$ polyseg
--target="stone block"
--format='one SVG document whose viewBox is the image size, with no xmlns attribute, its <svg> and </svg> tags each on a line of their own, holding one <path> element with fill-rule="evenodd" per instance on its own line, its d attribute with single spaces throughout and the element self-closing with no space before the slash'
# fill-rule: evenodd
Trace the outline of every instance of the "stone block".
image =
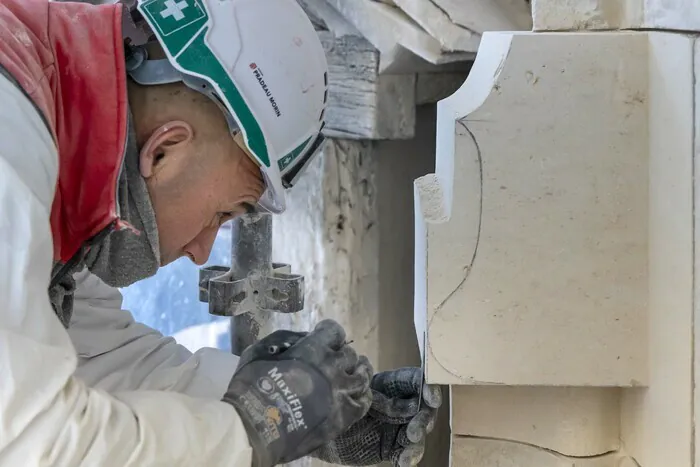
<svg viewBox="0 0 700 467">
<path fill-rule="evenodd" d="M 649 368 L 648 388 L 628 389 L 622 392 L 622 438 L 625 445 L 642 467 L 693 467 L 694 436 L 693 427 L 697 405 L 693 406 L 693 397 L 697 399 L 698 361 L 693 354 L 698 322 L 694 315 L 697 311 L 697 258 L 695 252 L 698 239 L 697 216 L 693 196 L 697 196 L 697 171 L 693 181 L 693 169 L 697 170 L 698 97 L 697 70 L 697 38 L 681 34 L 649 32 L 649 117 L 650 185 L 650 260 L 649 338 L 648 342 Z"/>
<path fill-rule="evenodd" d="M 588 458 L 576 458 L 565 456 L 559 453 L 534 446 L 509 440 L 475 438 L 471 437 L 453 436 L 451 456 L 451 467 L 636 467 L 634 461 L 625 455 L 614 452 L 599 456 Z"/>
<path fill-rule="evenodd" d="M 569 30 L 649 29 L 700 31 L 700 9 L 696 0 L 537 0 L 533 0 L 533 28 L 538 31 Z"/>
<path fill-rule="evenodd" d="M 470 397 L 453 408 L 453 426 L 468 462 L 452 465 L 575 465 L 555 456 L 615 449 L 617 465 L 651 467 L 690 467 L 697 464 L 697 430 L 692 429 L 699 405 L 696 299 L 698 293 L 696 243 L 700 239 L 696 212 L 700 123 L 698 81 L 700 49 L 695 34 L 620 31 L 588 33 L 485 33 L 479 55 L 464 86 L 438 105 L 436 172 L 415 182 L 416 215 L 415 320 L 428 381 L 464 385 L 451 390 Z M 619 390 L 619 410 L 607 397 Z"/>
<path fill-rule="evenodd" d="M 513 440 L 574 457 L 587 457 L 601 455 L 620 449 L 620 388 L 570 387 L 538 387 L 474 386 L 456 385 L 451 387 L 452 433 L 456 435 Z"/>
<path fill-rule="evenodd" d="M 649 199 L 647 37 L 644 33 L 580 34 L 487 33 L 468 79 L 454 95 L 438 103 L 436 173 L 416 181 L 416 324 L 420 341 L 425 333 L 424 356 L 428 380 L 445 384 L 635 386 L 647 383 L 646 326 L 648 297 Z"/>
</svg>

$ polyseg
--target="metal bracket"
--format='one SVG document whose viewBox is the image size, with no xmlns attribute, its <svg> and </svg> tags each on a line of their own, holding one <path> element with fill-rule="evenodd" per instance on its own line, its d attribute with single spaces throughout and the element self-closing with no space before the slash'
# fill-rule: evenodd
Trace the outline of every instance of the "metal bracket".
<svg viewBox="0 0 700 467">
<path fill-rule="evenodd" d="M 200 269 L 199 278 L 199 301 L 209 302 L 209 314 L 232 317 L 232 353 L 239 355 L 248 346 L 257 341 L 260 330 L 267 322 L 274 312 L 293 313 L 301 311 L 304 307 L 304 276 L 291 273 L 291 265 L 271 262 L 272 239 L 272 215 L 268 213 L 252 213 L 241 216 L 232 222 L 232 267 L 212 266 Z"/>
</svg>

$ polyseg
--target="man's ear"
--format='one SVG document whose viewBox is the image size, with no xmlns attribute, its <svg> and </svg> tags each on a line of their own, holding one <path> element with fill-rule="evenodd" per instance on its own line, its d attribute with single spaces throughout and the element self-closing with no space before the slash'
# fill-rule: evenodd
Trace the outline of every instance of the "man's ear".
<svg viewBox="0 0 700 467">
<path fill-rule="evenodd" d="M 170 157 L 177 152 L 175 151 L 185 145 L 190 143 L 194 135 L 191 125 L 186 122 L 177 120 L 169 122 L 161 126 L 154 131 L 142 147 L 140 154 L 140 172 L 143 177 L 147 179 L 157 173 L 164 164 L 170 161 Z"/>
</svg>

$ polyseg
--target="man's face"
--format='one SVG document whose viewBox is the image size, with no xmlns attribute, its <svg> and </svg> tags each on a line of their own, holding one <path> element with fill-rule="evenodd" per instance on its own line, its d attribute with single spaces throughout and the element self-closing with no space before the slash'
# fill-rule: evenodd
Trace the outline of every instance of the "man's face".
<svg viewBox="0 0 700 467">
<path fill-rule="evenodd" d="M 188 256 L 195 264 L 202 265 L 207 261 L 219 227 L 225 222 L 246 212 L 262 195 L 264 187 L 259 168 L 236 144 L 228 134 L 214 138 L 201 138 L 186 122 L 170 122 L 154 133 L 141 151 L 141 172 L 146 180 L 157 223 L 160 249 L 161 267 L 183 256 Z"/>
</svg>

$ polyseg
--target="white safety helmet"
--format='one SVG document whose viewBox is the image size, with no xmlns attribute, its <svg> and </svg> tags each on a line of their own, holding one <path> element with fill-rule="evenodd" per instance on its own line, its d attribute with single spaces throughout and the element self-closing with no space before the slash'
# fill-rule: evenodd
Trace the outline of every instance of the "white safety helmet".
<svg viewBox="0 0 700 467">
<path fill-rule="evenodd" d="M 260 167 L 266 184 L 266 190 L 259 204 L 262 209 L 279 214 L 286 209 L 285 190 L 293 185 L 303 170 L 320 150 L 324 139 L 322 133 L 327 97 L 327 64 L 323 48 L 311 22 L 296 0 L 138 0 L 137 10 L 145 20 L 167 55 L 167 60 L 150 60 L 143 48 L 132 48 L 127 66 L 129 74 L 137 83 L 148 85 L 181 82 L 211 97 L 223 111 L 234 139 Z"/>
</svg>

